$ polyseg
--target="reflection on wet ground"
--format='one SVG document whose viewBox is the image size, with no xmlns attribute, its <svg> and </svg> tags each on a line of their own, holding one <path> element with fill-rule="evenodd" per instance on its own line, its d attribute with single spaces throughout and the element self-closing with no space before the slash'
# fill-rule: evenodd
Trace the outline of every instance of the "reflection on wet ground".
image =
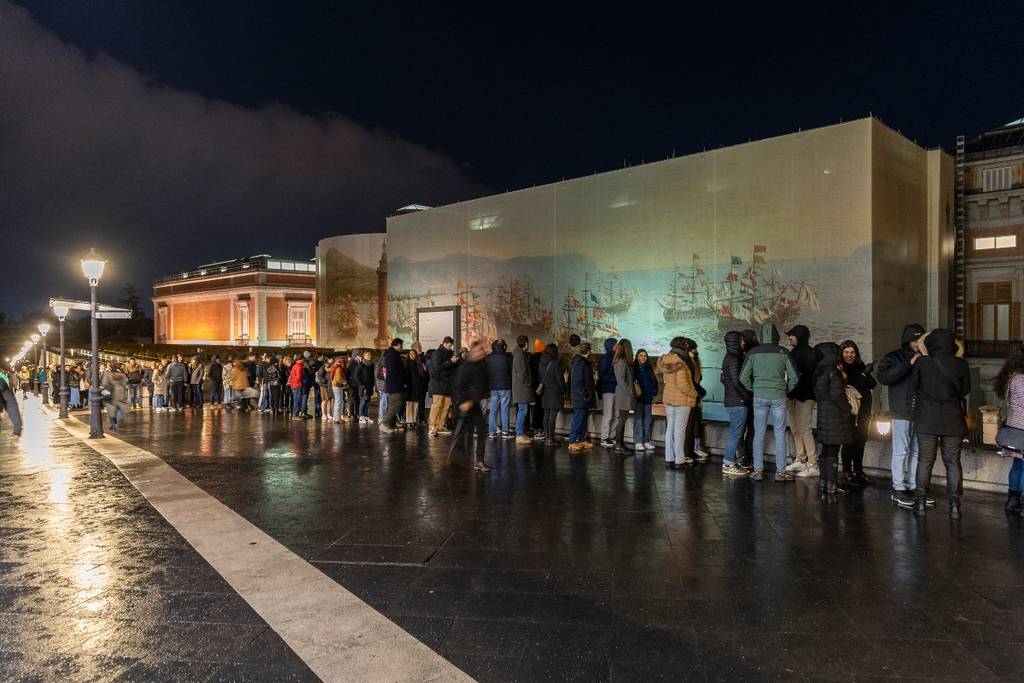
<svg viewBox="0 0 1024 683">
<path fill-rule="evenodd" d="M 483 680 L 643 680 L 697 678 L 824 677 L 1017 678 L 1024 662 L 1024 602 L 1024 533 L 1018 520 L 1007 522 L 997 496 L 969 492 L 963 522 L 952 526 L 941 508 L 922 521 L 891 507 L 883 487 L 822 505 L 813 485 L 722 480 L 716 463 L 682 472 L 666 471 L 656 457 L 617 459 L 599 450 L 581 459 L 507 442 L 488 442 L 489 475 L 445 466 L 447 441 L 409 433 L 383 437 L 371 426 L 294 422 L 249 414 L 133 414 L 125 422 L 119 436 L 160 456 L 208 492 L 295 551 L 473 676 Z"/>
<path fill-rule="evenodd" d="M 236 680 L 257 678 L 317 680 L 281 640 L 116 470 L 110 463 L 44 417 L 28 415 L 24 437 L 13 440 L 5 423 L 0 431 L 0 680 L 76 681 L 80 680 L 175 681 Z"/>
</svg>

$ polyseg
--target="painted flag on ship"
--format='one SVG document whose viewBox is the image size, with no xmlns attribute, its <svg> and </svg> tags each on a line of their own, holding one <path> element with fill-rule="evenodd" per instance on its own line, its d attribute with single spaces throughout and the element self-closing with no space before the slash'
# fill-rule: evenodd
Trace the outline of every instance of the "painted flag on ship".
<svg viewBox="0 0 1024 683">
<path fill-rule="evenodd" d="M 603 315 L 601 310 L 599 309 L 594 309 L 593 315 L 595 319 L 601 319 Z"/>
<path fill-rule="evenodd" d="M 733 273 L 729 273 L 726 278 L 727 281 L 731 281 L 733 282 L 738 281 L 738 277 L 737 274 Z"/>
<path fill-rule="evenodd" d="M 737 256 L 731 256 L 731 265 L 743 265 L 743 263 L 741 257 Z"/>
<path fill-rule="evenodd" d="M 590 296 L 591 300 L 595 305 L 599 305 L 599 301 L 593 293 L 591 293 Z"/>
<path fill-rule="evenodd" d="M 754 253 L 766 253 L 767 249 L 768 248 L 764 245 L 754 245 L 753 250 Z"/>
<path fill-rule="evenodd" d="M 457 281 L 457 289 L 461 289 L 460 290 L 464 288 L 464 283 L 461 281 Z"/>
<path fill-rule="evenodd" d="M 573 306 L 577 308 L 581 306 L 581 302 L 573 296 L 572 300 Z"/>
<path fill-rule="evenodd" d="M 731 317 L 733 314 L 730 306 L 724 304 L 720 305 L 719 313 L 722 315 Z"/>
<path fill-rule="evenodd" d="M 764 264 L 765 262 L 765 257 L 762 255 L 758 254 L 754 254 L 753 257 L 753 262 L 756 264 Z"/>
</svg>

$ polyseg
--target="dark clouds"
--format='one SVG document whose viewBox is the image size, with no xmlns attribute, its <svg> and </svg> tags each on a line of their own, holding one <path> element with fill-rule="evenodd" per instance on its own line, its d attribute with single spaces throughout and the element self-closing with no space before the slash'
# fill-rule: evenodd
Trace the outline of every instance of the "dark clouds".
<svg viewBox="0 0 1024 683">
<path fill-rule="evenodd" d="M 16 312 L 42 307 L 50 295 L 80 296 L 84 288 L 76 257 L 93 244 L 110 258 L 105 298 L 112 299 L 118 286 L 128 279 L 145 290 L 153 277 L 208 261 L 260 252 L 296 257 L 312 257 L 316 239 L 333 234 L 383 230 L 385 215 L 408 202 L 441 203 L 480 194 L 480 189 L 454 161 L 438 153 L 380 131 L 369 130 L 337 114 L 314 119 L 279 103 L 252 110 L 169 87 L 101 54 L 86 54 L 39 26 L 23 8 L 0 0 L 0 232 L 8 250 L 0 295 L 0 311 Z"/>
</svg>

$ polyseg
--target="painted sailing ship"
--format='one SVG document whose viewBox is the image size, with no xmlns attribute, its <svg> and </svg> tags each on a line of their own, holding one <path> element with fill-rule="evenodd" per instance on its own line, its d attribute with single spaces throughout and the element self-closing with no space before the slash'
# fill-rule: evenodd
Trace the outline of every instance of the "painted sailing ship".
<svg viewBox="0 0 1024 683">
<path fill-rule="evenodd" d="M 627 313 L 632 309 L 639 293 L 637 289 L 624 287 L 619 276 L 615 273 L 605 274 L 599 271 L 597 282 L 594 289 L 594 294 L 602 311 L 606 313 L 616 314 Z"/>
<path fill-rule="evenodd" d="M 457 293 L 456 302 L 461 308 L 461 344 L 468 347 L 473 341 L 481 340 L 489 347 L 490 343 L 498 338 L 496 326 L 490 316 L 481 309 L 480 295 L 472 290 L 468 281 L 464 282 L 460 281 L 457 284 Z"/>
<path fill-rule="evenodd" d="M 520 280 L 512 277 L 507 283 L 503 283 L 498 286 L 493 308 L 495 328 L 510 342 L 520 334 L 533 338 L 549 338 L 554 327 L 553 309 L 544 307 L 537 294 L 531 279 Z"/>
<path fill-rule="evenodd" d="M 559 340 L 561 345 L 567 345 L 572 334 L 577 334 L 583 339 L 594 341 L 597 337 L 619 337 L 618 322 L 614 314 L 606 312 L 598 305 L 599 300 L 590 287 L 590 274 L 585 272 L 585 284 L 578 297 L 575 288 L 569 288 L 561 310 L 562 314 L 559 329 Z"/>
<path fill-rule="evenodd" d="M 411 336 L 415 332 L 417 321 L 417 309 L 435 306 L 434 295 L 429 291 L 423 296 L 408 295 L 389 297 L 390 301 L 389 308 L 389 324 L 394 334 Z"/>
<path fill-rule="evenodd" d="M 812 311 L 820 311 L 820 303 L 813 289 L 804 281 L 787 281 L 779 269 L 769 267 L 767 260 L 767 247 L 763 245 L 754 245 L 750 264 L 744 269 L 741 257 L 731 256 L 730 272 L 719 284 L 709 306 L 718 319 L 719 327 L 723 329 L 732 329 L 771 322 L 783 332 L 798 320 L 805 305 Z"/>
<path fill-rule="evenodd" d="M 705 270 L 701 267 L 699 254 L 693 253 L 690 274 L 684 274 L 676 266 L 669 284 L 668 292 L 660 299 L 656 300 L 662 310 L 665 321 L 676 321 L 694 317 L 703 317 L 709 313 L 708 303 L 712 296 L 712 287 L 707 278 Z"/>
</svg>

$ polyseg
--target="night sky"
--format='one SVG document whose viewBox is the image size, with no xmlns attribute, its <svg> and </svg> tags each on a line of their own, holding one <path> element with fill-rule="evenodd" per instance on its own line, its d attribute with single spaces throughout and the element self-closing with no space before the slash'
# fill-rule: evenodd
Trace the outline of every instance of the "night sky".
<svg viewBox="0 0 1024 683">
<path fill-rule="evenodd" d="M 12 315 L 44 306 L 48 296 L 85 296 L 77 258 L 93 244 L 111 259 L 101 295 L 109 301 L 128 279 L 147 292 L 153 278 L 202 263 L 256 253 L 308 258 L 322 236 L 384 229 L 386 214 L 407 203 L 438 204 L 639 163 L 875 114 L 922 145 L 951 147 L 957 133 L 973 135 L 1024 115 L 1024 43 L 1020 39 L 1024 7 L 1015 3 L 843 3 L 719 4 L 719 9 L 675 10 L 629 3 L 542 4 L 534 9 L 517 3 L 309 3 L 70 0 L 0 2 L 0 226 L 6 247 L 0 310 Z"/>
</svg>

